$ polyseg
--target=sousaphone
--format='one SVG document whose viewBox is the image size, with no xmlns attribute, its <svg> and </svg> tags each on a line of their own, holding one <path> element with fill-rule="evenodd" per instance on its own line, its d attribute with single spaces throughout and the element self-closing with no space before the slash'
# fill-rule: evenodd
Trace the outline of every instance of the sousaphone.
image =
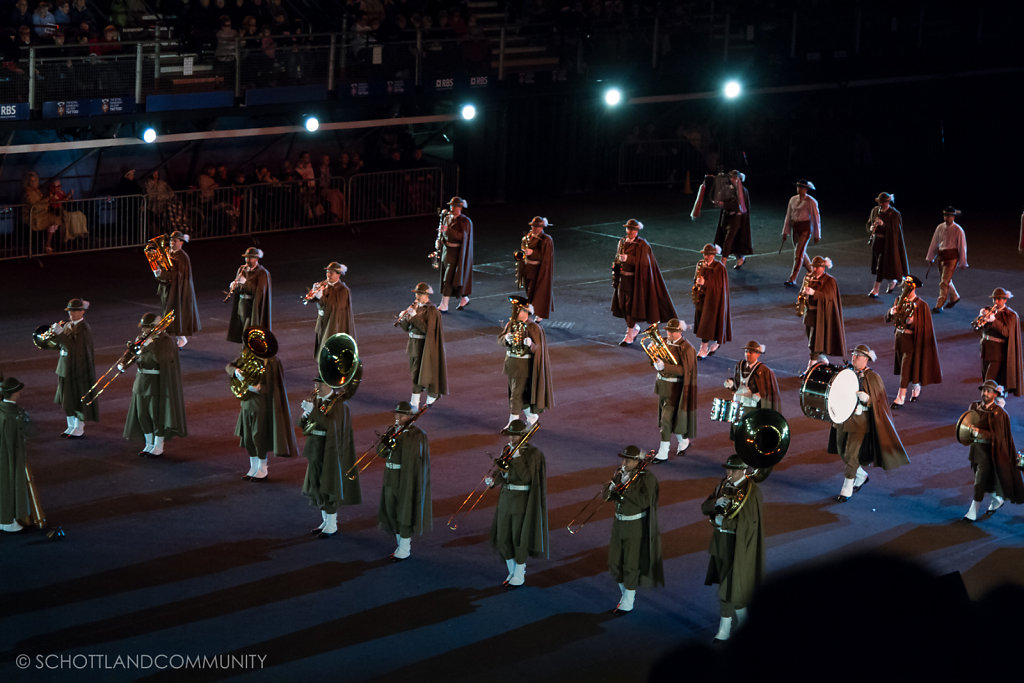
<svg viewBox="0 0 1024 683">
<path fill-rule="evenodd" d="M 735 437 L 736 454 L 749 466 L 756 469 L 772 467 L 782 460 L 790 445 L 790 429 L 787 421 L 778 411 L 767 409 L 759 409 L 743 416 L 736 424 Z"/>
<path fill-rule="evenodd" d="M 328 385 L 344 394 L 346 399 L 354 396 L 361 381 L 362 367 L 356 342 L 351 336 L 345 333 L 337 333 L 328 338 L 321 347 L 318 360 L 318 367 L 321 379 Z"/>
</svg>

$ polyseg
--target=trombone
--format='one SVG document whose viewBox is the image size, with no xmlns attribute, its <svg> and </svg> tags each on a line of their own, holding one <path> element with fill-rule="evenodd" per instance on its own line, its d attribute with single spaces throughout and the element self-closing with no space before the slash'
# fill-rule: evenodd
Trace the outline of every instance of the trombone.
<svg viewBox="0 0 1024 683">
<path fill-rule="evenodd" d="M 363 452 L 351 467 L 346 471 L 345 476 L 350 480 L 354 480 L 375 461 L 373 456 L 385 457 L 386 452 L 396 448 L 398 437 L 405 433 L 412 424 L 429 408 L 431 404 L 424 404 L 405 425 L 390 425 L 383 434 L 379 434 L 376 442 Z"/>
<path fill-rule="evenodd" d="M 473 496 L 477 496 L 465 513 L 467 515 L 472 512 L 488 490 L 494 487 L 498 476 L 508 471 L 513 457 L 519 450 L 532 436 L 541 425 L 537 421 L 533 426 L 513 448 L 507 445 L 503 448 L 502 454 L 495 461 L 494 466 L 490 472 L 482 478 L 481 482 L 472 490 L 459 507 L 449 518 L 446 524 L 450 530 L 457 530 L 458 524 L 456 518 Z"/>
<path fill-rule="evenodd" d="M 610 481 L 597 492 L 581 509 L 566 527 L 570 534 L 576 535 L 593 517 L 604 502 L 611 500 L 614 495 L 621 496 L 632 484 L 640 473 L 644 471 L 649 463 L 653 461 L 656 451 L 652 449 L 646 453 L 645 457 L 632 472 L 631 477 L 624 483 L 616 483 L 616 475 L 624 470 L 621 466 L 614 471 Z"/>
<path fill-rule="evenodd" d="M 118 360 L 108 369 L 80 399 L 85 406 L 90 405 L 96 401 L 109 385 L 133 363 L 137 361 L 143 349 L 147 346 L 174 321 L 175 315 L 173 310 L 167 313 L 161 320 L 156 323 L 152 329 L 140 334 L 132 341 L 127 343 L 127 347 Z"/>
</svg>

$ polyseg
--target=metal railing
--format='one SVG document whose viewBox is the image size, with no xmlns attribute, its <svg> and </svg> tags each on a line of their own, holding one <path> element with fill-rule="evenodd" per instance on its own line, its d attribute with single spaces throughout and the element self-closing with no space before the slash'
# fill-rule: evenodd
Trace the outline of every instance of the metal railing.
<svg viewBox="0 0 1024 683">
<path fill-rule="evenodd" d="M 0 260 L 34 257 L 51 254 L 143 246 L 149 237 L 177 230 L 190 234 L 192 240 L 431 215 L 442 202 L 447 189 L 443 171 L 435 166 L 331 178 L 329 183 L 308 180 L 177 191 L 160 195 L 133 195 L 72 200 L 53 208 L 45 199 L 35 204 L 0 205 Z"/>
</svg>

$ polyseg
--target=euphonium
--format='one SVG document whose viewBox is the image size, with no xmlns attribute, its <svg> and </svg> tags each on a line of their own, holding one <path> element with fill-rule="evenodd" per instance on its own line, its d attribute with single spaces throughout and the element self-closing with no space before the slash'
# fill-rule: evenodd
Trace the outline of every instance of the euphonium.
<svg viewBox="0 0 1024 683">
<path fill-rule="evenodd" d="M 173 268 L 173 264 L 168 236 L 164 233 L 148 240 L 144 248 L 144 252 L 154 276 L 157 276 L 160 270 L 168 271 Z"/>
<path fill-rule="evenodd" d="M 232 393 L 240 400 L 247 396 L 249 386 L 257 385 L 265 370 L 266 360 L 276 355 L 278 345 L 276 339 L 270 331 L 255 327 L 248 330 L 237 371 L 231 375 L 229 384 Z"/>
<path fill-rule="evenodd" d="M 807 310 L 808 304 L 808 297 L 804 290 L 811 286 L 815 280 L 812 273 L 808 273 L 804 277 L 796 303 L 795 312 L 798 317 L 803 317 Z"/>
<path fill-rule="evenodd" d="M 650 359 L 652 364 L 659 360 L 668 364 L 678 365 L 678 362 L 665 340 L 660 334 L 658 328 L 658 323 L 654 323 L 643 331 L 641 338 L 641 346 Z"/>
<path fill-rule="evenodd" d="M 994 315 L 997 311 L 997 307 L 994 303 L 991 307 L 984 309 L 980 315 L 972 321 L 971 326 L 973 330 L 981 330 L 987 323 L 987 319 L 990 315 Z"/>
<path fill-rule="evenodd" d="M 908 298 L 910 292 L 917 288 L 910 278 L 904 278 L 902 291 L 899 298 L 894 306 L 895 312 L 892 318 L 892 322 L 897 328 L 906 328 L 907 322 L 914 312 L 915 306 L 914 300 Z"/>
<path fill-rule="evenodd" d="M 691 291 L 691 296 L 692 302 L 696 305 L 700 305 L 703 301 L 705 290 L 705 284 L 697 284 L 698 278 L 703 278 L 704 260 L 702 259 L 697 264 L 695 269 L 694 282 Z"/>
</svg>

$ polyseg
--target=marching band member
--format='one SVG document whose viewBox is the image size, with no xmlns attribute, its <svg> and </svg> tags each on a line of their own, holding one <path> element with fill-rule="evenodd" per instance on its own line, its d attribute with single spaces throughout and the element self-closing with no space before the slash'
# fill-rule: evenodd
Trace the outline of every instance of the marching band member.
<svg viewBox="0 0 1024 683">
<path fill-rule="evenodd" d="M 875 199 L 877 206 L 871 210 L 866 226 L 867 231 L 871 236 L 869 240 L 872 246 L 871 273 L 877 275 L 874 285 L 868 296 L 875 299 L 879 296 L 881 281 L 890 280 L 886 293 L 891 292 L 908 271 L 908 265 L 902 227 L 902 218 L 900 212 L 891 206 L 895 198 L 890 193 L 882 192 Z"/>
<path fill-rule="evenodd" d="M 414 303 L 398 315 L 395 325 L 408 332 L 407 352 L 412 382 L 412 393 L 410 401 L 414 411 L 419 409 L 420 395 L 423 390 L 427 392 L 426 405 L 430 405 L 441 395 L 448 395 L 447 376 L 442 323 L 438 310 L 430 301 L 429 297 L 434 291 L 426 282 L 419 282 L 412 291 L 415 296 Z"/>
<path fill-rule="evenodd" d="M 232 297 L 232 314 L 229 320 L 228 341 L 244 344 L 244 334 L 251 328 L 256 327 L 267 331 L 271 331 L 271 277 L 266 268 L 259 264 L 259 260 L 265 255 L 262 250 L 255 247 L 249 247 L 242 256 L 245 262 L 238 270 L 235 278 L 229 285 L 229 293 Z"/>
<path fill-rule="evenodd" d="M 744 346 L 744 359 L 737 363 L 733 376 L 725 381 L 725 387 L 734 392 L 733 401 L 740 403 L 749 412 L 758 409 L 770 409 L 781 413 L 781 394 L 775 373 L 759 359 L 766 349 L 764 345 L 752 340 Z M 735 438 L 735 423 L 730 425 L 730 437 Z"/>
<path fill-rule="evenodd" d="M 868 367 L 868 361 L 874 361 L 878 358 L 873 350 L 862 344 L 851 350 L 851 367 L 856 372 L 859 381 L 858 400 L 855 411 L 844 423 L 834 424 L 835 442 L 830 433 L 829 452 L 839 454 L 845 463 L 844 482 L 839 495 L 834 498 L 835 502 L 845 502 L 869 480 L 869 475 L 861 466 L 872 462 L 887 471 L 909 463 L 909 459 L 892 422 L 891 415 L 884 385 L 880 376 Z"/>
<path fill-rule="evenodd" d="M 523 277 L 526 299 L 530 301 L 536 312 L 536 322 L 549 318 L 554 309 L 553 298 L 553 239 L 544 231 L 549 225 L 547 217 L 535 216 L 530 223 L 529 245 L 524 250 Z"/>
<path fill-rule="evenodd" d="M 402 430 L 396 438 L 396 447 L 385 452 L 385 468 L 378 517 L 378 528 L 395 537 L 397 547 L 390 557 L 391 561 L 402 561 L 411 555 L 411 539 L 414 534 L 419 535 L 432 528 L 432 499 L 431 494 L 429 444 L 426 434 L 416 425 L 410 424 L 416 412 L 408 402 L 402 401 L 395 406 L 395 427 Z"/>
<path fill-rule="evenodd" d="M 63 407 L 67 418 L 67 428 L 62 435 L 67 438 L 78 439 L 84 437 L 84 421 L 99 421 L 98 400 L 86 405 L 81 398 L 94 385 L 95 377 L 93 340 L 90 327 L 84 319 L 85 312 L 90 306 L 89 302 L 75 297 L 69 301 L 65 309 L 68 313 L 69 323 L 56 323 L 50 328 L 54 333 L 53 341 L 59 345 L 59 358 L 56 370 L 58 381 L 54 402 Z"/>
<path fill-rule="evenodd" d="M 1021 332 L 1019 316 L 1015 311 L 1007 306 L 1007 301 L 1014 295 L 1009 291 L 997 286 L 991 294 L 992 307 L 980 310 L 974 327 L 983 333 L 980 340 L 983 380 L 991 379 L 1004 386 L 1007 393 L 1020 396 L 1022 388 L 1022 373 L 1024 366 L 1022 359 Z"/>
<path fill-rule="evenodd" d="M 715 205 L 721 209 L 714 244 L 721 245 L 721 253 L 723 266 L 730 255 L 737 255 L 737 260 L 732 269 L 740 269 L 745 264 L 746 256 L 753 253 L 751 238 L 749 193 L 745 186 L 745 174 L 737 170 L 731 170 L 728 175 L 729 181 L 734 190 L 725 201 L 716 201 Z"/>
<path fill-rule="evenodd" d="M 805 373 L 816 363 L 828 363 L 828 355 L 845 356 L 846 345 L 842 307 L 839 289 L 836 279 L 824 271 L 832 267 L 832 260 L 827 257 L 815 256 L 811 263 L 810 280 L 801 287 L 798 303 L 802 301 L 805 305 L 803 319 L 810 357 Z"/>
<path fill-rule="evenodd" d="M 944 306 L 951 309 L 959 302 L 960 296 L 952 282 L 954 272 L 958 266 L 963 269 L 968 268 L 966 250 L 966 239 L 964 231 L 955 221 L 955 217 L 961 215 L 961 211 L 948 205 L 943 211 L 943 221 L 936 228 L 927 252 L 926 261 L 931 264 L 938 257 L 940 273 L 939 295 L 935 307 L 931 309 L 933 313 L 941 313 Z"/>
<path fill-rule="evenodd" d="M 18 520 L 30 517 L 31 511 L 26 465 L 26 443 L 28 438 L 34 434 L 34 427 L 26 412 L 16 403 L 24 384 L 11 376 L 0 382 L 0 531 L 8 533 L 16 533 L 24 529 Z"/>
<path fill-rule="evenodd" d="M 911 403 L 917 401 L 923 385 L 942 383 L 942 378 L 939 357 L 929 306 L 917 294 L 917 289 L 923 283 L 916 276 L 908 275 L 904 279 L 901 297 L 885 316 L 885 322 L 895 322 L 894 361 L 894 374 L 900 377 L 899 392 L 890 407 L 897 410 L 904 405 L 909 387 Z"/>
<path fill-rule="evenodd" d="M 701 510 L 710 520 L 714 528 L 709 548 L 709 563 L 704 585 L 719 584 L 718 593 L 720 613 L 720 626 L 713 642 L 729 640 L 734 628 L 741 626 L 746 617 L 747 606 L 763 580 L 765 560 L 765 547 L 761 493 L 757 484 L 765 480 L 771 472 L 771 467 L 748 471 L 748 466 L 734 453 L 723 465 L 727 472 L 711 495 L 702 503 Z"/>
<path fill-rule="evenodd" d="M 672 433 L 677 437 L 677 456 L 683 456 L 690 445 L 690 440 L 696 436 L 697 421 L 696 417 L 697 399 L 697 364 L 696 353 L 692 345 L 681 336 L 686 329 L 686 324 L 673 317 L 666 324 L 667 345 L 678 364 L 667 363 L 660 359 L 653 363 L 657 373 L 655 393 L 659 398 L 659 417 L 660 445 L 654 460 L 667 461 Z"/>
<path fill-rule="evenodd" d="M 341 281 L 341 277 L 347 273 L 347 266 L 337 262 L 332 262 L 325 266 L 325 280 L 319 283 L 315 283 L 307 296 L 316 299 L 318 314 L 315 330 L 315 358 L 319 357 L 320 346 L 325 340 L 338 333 L 347 333 L 355 339 L 355 324 L 352 310 L 350 289 Z"/>
<path fill-rule="evenodd" d="M 350 479 L 343 475 L 353 466 L 355 459 L 355 449 L 349 409 L 345 396 L 333 396 L 341 390 L 334 389 L 318 376 L 314 382 L 316 392 L 312 400 L 304 400 L 301 404 L 302 415 L 299 423 L 307 436 L 302 453 L 307 460 L 307 466 L 301 493 L 308 498 L 310 505 L 318 507 L 321 513 L 322 523 L 311 532 L 321 539 L 328 539 L 338 532 L 337 512 L 340 505 L 355 505 L 361 503 L 361 488 L 358 478 Z"/>
<path fill-rule="evenodd" d="M 553 406 L 553 391 L 545 332 L 537 323 L 529 320 L 535 309 L 524 297 L 514 296 L 509 298 L 512 305 L 512 315 L 498 336 L 498 342 L 505 348 L 506 354 L 503 371 L 507 378 L 510 416 L 508 424 L 500 432 L 507 436 L 510 425 L 519 418 L 520 410 L 525 415 L 527 425 L 532 426 L 539 420 L 539 416 L 544 410 Z"/>
<path fill-rule="evenodd" d="M 460 197 L 454 196 L 448 203 L 449 211 L 448 218 L 439 228 L 443 234 L 443 247 L 441 253 L 440 273 L 441 303 L 437 310 L 443 313 L 448 312 L 450 296 L 461 297 L 457 308 L 462 311 L 469 302 L 469 296 L 472 292 L 473 248 L 473 225 L 471 219 L 462 213 L 463 209 L 468 208 L 468 203 Z"/>
<path fill-rule="evenodd" d="M 177 336 L 176 342 L 179 347 L 185 347 L 188 338 L 201 330 L 201 325 L 197 309 L 197 302 L 194 289 L 190 259 L 187 253 L 183 251 L 183 246 L 190 238 L 177 229 L 169 235 L 170 253 L 173 268 L 169 271 L 164 271 L 158 268 L 154 273 L 158 280 L 158 290 L 163 308 L 162 316 L 174 310 L 175 317 L 168 329 L 169 333 Z"/>
<path fill-rule="evenodd" d="M 165 439 L 176 436 L 185 437 L 187 433 L 182 375 L 179 360 L 178 346 L 169 334 L 161 332 L 142 348 L 136 363 L 137 371 L 123 433 L 125 439 L 144 439 L 145 447 L 137 454 L 142 457 L 159 457 L 163 454 Z M 154 313 L 145 313 L 140 320 L 139 327 L 142 333 L 151 332 L 159 319 Z"/>
<path fill-rule="evenodd" d="M 636 591 L 639 585 L 664 586 L 661 539 L 657 513 L 659 490 L 657 479 L 649 469 L 639 467 L 646 456 L 637 446 L 629 445 L 619 453 L 622 462 L 608 486 L 605 498 L 616 501 L 608 557 L 609 569 L 620 590 L 620 599 L 612 613 L 623 614 L 633 610 Z"/>
<path fill-rule="evenodd" d="M 276 355 L 276 343 L 271 332 L 252 327 L 247 334 L 246 345 L 250 350 L 266 351 L 267 357 L 262 358 L 262 370 L 256 376 L 249 376 L 242 372 L 246 358 L 244 354 L 225 367 L 227 374 L 243 384 L 244 395 L 241 399 L 239 415 L 234 434 L 240 438 L 240 447 L 246 448 L 250 461 L 250 469 L 241 479 L 248 481 L 266 481 L 268 477 L 267 453 L 271 451 L 280 457 L 293 457 L 297 455 L 298 449 L 294 434 L 282 365 Z M 261 334 L 267 338 L 266 349 L 260 349 L 257 345 Z"/>
<path fill-rule="evenodd" d="M 812 237 L 815 244 L 819 242 L 821 235 L 821 224 L 817 201 L 807 194 L 808 190 L 815 190 L 813 183 L 807 180 L 801 179 L 794 183 L 797 193 L 789 200 L 781 236 L 784 243 L 792 229 L 792 239 L 794 247 L 794 262 L 792 272 L 783 285 L 795 287 L 797 275 L 802 265 L 810 273 L 813 265 L 806 252 L 807 243 Z"/>
<path fill-rule="evenodd" d="M 649 243 L 638 235 L 644 224 L 634 219 L 629 219 L 623 226 L 626 230 L 626 237 L 620 239 L 613 264 L 613 283 L 614 293 L 611 305 L 612 316 L 625 319 L 627 331 L 619 346 L 631 345 L 641 329 L 641 322 L 652 323 L 677 317 L 674 306 Z"/>
<path fill-rule="evenodd" d="M 989 516 L 1002 507 L 1007 499 L 1014 504 L 1024 503 L 1024 482 L 1016 461 L 1017 453 L 1012 434 L 1009 416 L 997 400 L 1003 396 L 1003 388 L 990 378 L 978 387 L 981 392 L 981 400 L 972 402 L 969 409 L 978 413 L 980 420 L 970 428 L 973 438 L 969 452 L 969 458 L 975 477 L 972 502 L 963 519 L 969 522 L 977 522 L 977 512 L 986 492 L 991 494 L 990 504 L 985 514 Z"/>
<path fill-rule="evenodd" d="M 693 332 L 702 342 L 696 358 L 701 359 L 714 354 L 722 343 L 731 341 L 730 297 L 727 272 L 724 265 L 716 260 L 716 255 L 722 252 L 716 245 L 708 243 L 702 249 L 703 262 L 699 264 L 699 271 L 693 284 L 701 290 L 700 302 L 695 304 Z"/>
<path fill-rule="evenodd" d="M 490 543 L 506 563 L 508 574 L 503 584 L 512 588 L 524 585 L 527 557 L 549 557 L 549 547 L 545 456 L 539 449 L 531 444 L 522 445 L 512 456 L 507 469 L 501 475 L 499 498 L 490 534 Z M 528 432 L 527 423 L 515 419 L 509 426 L 509 448 L 514 448 Z"/>
</svg>

